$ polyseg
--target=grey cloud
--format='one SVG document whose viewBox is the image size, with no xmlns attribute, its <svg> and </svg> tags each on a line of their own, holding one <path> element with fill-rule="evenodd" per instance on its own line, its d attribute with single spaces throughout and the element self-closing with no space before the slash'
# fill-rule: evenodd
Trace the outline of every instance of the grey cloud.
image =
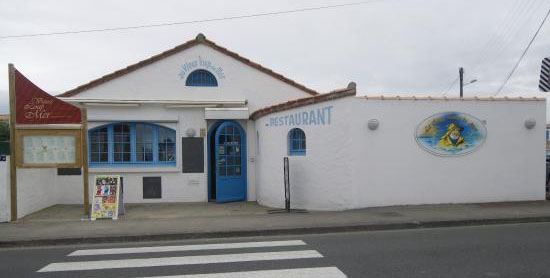
<svg viewBox="0 0 550 278">
<path fill-rule="evenodd" d="M 477 77 L 479 81 L 466 87 L 467 94 L 489 95 L 495 92 L 517 60 L 550 5 L 547 0 L 401 0 L 389 0 L 358 6 L 269 17 L 127 31 L 3 40 L 0 43 L 0 76 L 7 76 L 7 63 L 12 62 L 37 85 L 50 92 L 61 92 L 161 52 L 193 38 L 199 31 L 215 42 L 316 90 L 327 91 L 346 86 L 349 81 L 356 81 L 361 94 L 425 94 L 440 95 L 458 75 L 458 67 L 463 66 L 466 71 L 466 81 Z M 0 35 L 97 28 L 192 20 L 343 3 L 349 1 L 261 1 L 211 1 L 164 1 L 162 5 L 151 1 L 63 1 L 0 1 Z M 506 95 L 520 94 L 545 96 L 537 91 L 541 59 L 550 55 L 550 23 L 547 23 L 524 60 L 502 93 Z M 0 90 L 7 91 L 7 78 L 0 78 Z M 0 93 L 0 110 L 6 100 L 5 94 Z M 458 86 L 453 86 L 448 95 L 457 95 Z"/>
</svg>

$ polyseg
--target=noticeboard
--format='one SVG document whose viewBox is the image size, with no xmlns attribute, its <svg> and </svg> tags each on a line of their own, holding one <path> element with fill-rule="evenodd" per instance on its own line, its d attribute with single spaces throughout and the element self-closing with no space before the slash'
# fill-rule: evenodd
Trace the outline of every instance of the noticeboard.
<svg viewBox="0 0 550 278">
<path fill-rule="evenodd" d="M 31 130 L 24 129 L 17 130 L 16 139 L 19 147 L 17 150 L 17 168 L 79 168 L 82 166 L 81 153 L 81 131 L 77 129 L 63 129 L 57 130 L 49 129 L 35 129 Z"/>
<path fill-rule="evenodd" d="M 121 178 L 117 175 L 107 175 L 103 176 L 95 176 L 94 181 L 93 199 L 92 206 L 92 210 L 90 219 L 93 220 L 104 218 L 111 218 L 115 220 L 118 218 L 118 211 L 120 188 Z"/>
</svg>

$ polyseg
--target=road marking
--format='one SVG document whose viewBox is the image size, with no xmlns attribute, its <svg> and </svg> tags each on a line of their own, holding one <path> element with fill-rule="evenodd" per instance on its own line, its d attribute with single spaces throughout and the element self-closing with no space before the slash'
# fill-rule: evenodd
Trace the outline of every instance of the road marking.
<svg viewBox="0 0 550 278">
<path fill-rule="evenodd" d="M 309 277 L 314 278 L 347 278 L 347 276 L 335 267 L 320 267 L 316 268 L 285 269 L 279 270 L 268 270 L 254 271 L 240 272 L 218 273 L 206 274 L 184 275 L 168 276 L 146 277 L 149 278 L 305 278 Z"/>
<path fill-rule="evenodd" d="M 205 264 L 222 263 L 255 261 L 276 260 L 298 259 L 311 258 L 321 258 L 324 256 L 315 250 L 305 250 L 301 251 L 271 252 L 212 255 L 173 257 L 138 259 L 109 260 L 99 261 L 86 261 L 76 262 L 52 263 L 37 271 L 39 272 L 71 271 L 124 268 L 131 268 L 165 266 L 182 265 Z"/>
<path fill-rule="evenodd" d="M 290 240 L 288 241 L 276 241 L 254 242 L 233 243 L 217 244 L 188 245 L 170 246 L 147 247 L 125 248 L 103 249 L 77 250 L 68 255 L 69 256 L 105 255 L 118 254 L 145 253 L 171 252 L 182 251 L 208 250 L 223 249 L 251 248 L 270 247 L 293 246 L 302 246 L 307 244 L 301 240 Z"/>
</svg>

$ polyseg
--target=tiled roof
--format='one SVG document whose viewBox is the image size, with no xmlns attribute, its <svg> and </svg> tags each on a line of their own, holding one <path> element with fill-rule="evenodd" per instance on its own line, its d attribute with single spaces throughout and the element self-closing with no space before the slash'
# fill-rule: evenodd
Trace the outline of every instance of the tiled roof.
<svg viewBox="0 0 550 278">
<path fill-rule="evenodd" d="M 262 108 L 254 112 L 250 116 L 250 120 L 255 120 L 263 116 L 273 113 L 287 110 L 295 108 L 318 103 L 340 98 L 348 96 L 356 96 L 356 86 L 354 82 L 351 82 L 347 88 L 340 89 L 332 91 L 328 93 L 316 95 L 311 97 L 307 97 L 289 101 L 271 106 Z"/>
<path fill-rule="evenodd" d="M 286 77 L 248 59 L 243 57 L 238 54 L 218 45 L 207 39 L 202 34 L 198 34 L 196 38 L 159 54 L 122 69 L 106 75 L 58 95 L 60 97 L 71 97 L 76 95 L 81 92 L 107 82 L 121 76 L 151 64 L 162 59 L 180 52 L 200 44 L 210 47 L 239 61 L 260 71 L 312 95 L 317 95 L 317 92 Z"/>
<path fill-rule="evenodd" d="M 487 97 L 462 97 L 464 98 L 456 97 L 444 97 L 422 96 L 418 96 L 404 95 L 406 96 L 390 95 L 386 96 L 382 95 L 367 95 L 362 97 L 367 100 L 425 100 L 462 101 L 545 101 L 545 98 L 529 97 L 491 97 L 493 96 Z"/>
</svg>

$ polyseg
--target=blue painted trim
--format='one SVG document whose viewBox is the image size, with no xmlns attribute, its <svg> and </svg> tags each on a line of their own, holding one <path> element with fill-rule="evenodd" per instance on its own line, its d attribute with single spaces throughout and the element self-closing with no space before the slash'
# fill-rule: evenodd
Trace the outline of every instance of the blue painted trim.
<svg viewBox="0 0 550 278">
<path fill-rule="evenodd" d="M 131 123 L 130 126 L 130 160 L 132 163 L 136 163 L 137 162 L 136 147 L 136 123 Z"/>
<path fill-rule="evenodd" d="M 211 126 L 208 132 L 207 139 L 207 156 L 208 165 L 207 163 L 208 175 L 208 191 L 207 189 L 208 198 L 206 199 L 210 200 L 211 194 L 212 178 L 213 172 L 212 174 L 211 159 L 211 137 L 214 133 L 215 135 L 215 131 L 223 121 L 223 120 L 215 123 Z"/>
<path fill-rule="evenodd" d="M 114 143 L 113 126 L 111 123 L 108 127 L 108 164 L 113 164 L 114 158 Z"/>
<path fill-rule="evenodd" d="M 298 128 L 293 128 L 288 132 L 287 137 L 287 142 L 288 148 L 287 146 L 288 155 L 291 156 L 304 156 L 306 155 L 307 147 L 303 149 L 303 145 L 307 142 L 306 139 L 307 139 L 305 133 L 302 129 Z M 295 141 L 299 142 L 299 146 L 297 149 L 293 149 L 293 142 Z M 293 136 L 299 135 L 298 134 L 304 137 L 302 138 L 294 138 Z M 298 133 L 295 132 L 300 132 Z"/>
<path fill-rule="evenodd" d="M 208 87 L 217 87 L 218 85 L 217 79 L 215 77 L 212 73 L 207 70 L 201 69 L 197 69 L 189 74 L 186 80 L 186 86 Z"/>
<path fill-rule="evenodd" d="M 167 167 L 176 166 L 176 162 L 156 163 L 142 163 L 139 162 L 135 163 L 118 163 L 114 164 L 98 163 L 90 163 L 89 166 L 93 168 L 107 168 L 128 167 Z"/>
<path fill-rule="evenodd" d="M 244 200 L 246 201 L 248 198 L 248 186 L 247 163 L 247 138 L 245 129 L 237 121 L 231 120 L 220 120 L 212 125 L 209 130 L 207 139 L 208 171 L 208 191 L 207 189 L 208 198 L 209 200 L 211 195 L 212 179 L 218 175 L 218 171 L 216 171 L 216 176 L 213 175 L 211 164 L 211 140 L 212 136 L 216 136 L 217 131 L 220 126 L 225 123 L 232 123 L 238 126 L 240 130 L 241 142 L 241 172 L 243 176 L 245 189 L 244 194 Z M 225 202 L 231 201 L 240 200 L 240 198 L 218 198 L 218 189 L 216 193 L 216 201 Z M 215 156 L 217 156 L 218 148 L 216 147 L 217 143 L 217 138 L 214 138 L 215 150 Z M 218 167 L 216 163 L 214 163 L 214 167 Z"/>
<path fill-rule="evenodd" d="M 159 128 L 170 130 L 169 134 L 173 134 L 174 143 L 174 154 L 177 158 L 177 139 L 176 141 L 177 133 L 173 129 L 166 127 L 144 122 L 137 123 L 117 122 L 96 127 L 88 131 L 88 158 L 90 167 L 133 167 L 170 166 L 174 166 L 177 164 L 177 160 L 173 161 L 159 161 L 158 156 L 158 138 L 159 134 L 158 132 Z M 113 127 L 118 124 L 126 124 L 130 126 L 129 135 L 130 133 L 130 161 L 114 162 L 114 131 Z M 136 135 L 136 125 L 139 124 L 148 125 L 152 126 L 153 161 L 150 162 L 146 161 L 137 161 L 136 146 L 137 148 Z M 108 138 L 108 162 L 91 162 L 91 134 L 95 131 L 102 128 L 107 128 Z"/>
<path fill-rule="evenodd" d="M 153 135 L 157 135 L 152 137 L 153 151 L 153 162 L 154 164 L 159 163 L 158 144 L 158 130 L 156 125 L 153 125 L 152 129 Z"/>
</svg>

